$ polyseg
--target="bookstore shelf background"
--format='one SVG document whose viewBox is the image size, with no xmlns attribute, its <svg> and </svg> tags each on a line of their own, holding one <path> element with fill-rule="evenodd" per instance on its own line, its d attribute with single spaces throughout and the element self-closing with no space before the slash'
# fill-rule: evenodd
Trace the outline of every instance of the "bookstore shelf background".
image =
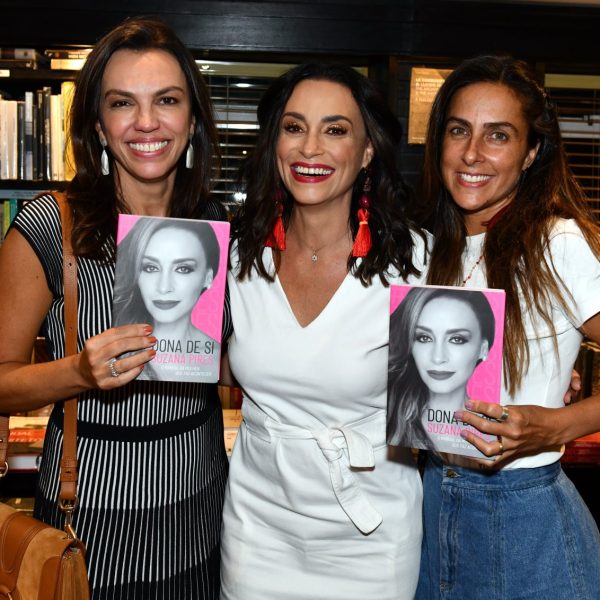
<svg viewBox="0 0 600 600">
<path fill-rule="evenodd" d="M 172 26 L 192 51 L 209 86 L 215 109 L 223 157 L 222 170 L 214 189 L 231 212 L 245 197 L 236 177 L 239 167 L 256 138 L 256 103 L 269 82 L 292 65 L 312 59 L 341 61 L 360 69 L 384 89 L 407 134 L 402 149 L 404 175 L 411 184 L 417 184 L 423 157 L 423 143 L 419 137 L 431 98 L 444 76 L 464 58 L 482 52 L 507 52 L 531 62 L 557 104 L 571 167 L 587 194 L 593 211 L 600 220 L 600 46 L 597 41 L 600 12 L 599 2 L 530 2 L 518 1 L 474 2 L 459 0 L 340 0 L 316 1 L 274 0 L 269 2 L 176 0 L 168 3 L 151 0 L 144 2 L 91 1 L 85 4 L 62 0 L 23 3 L 18 0 L 3 0 L 0 42 L 0 206 L 3 235 L 20 204 L 45 189 L 61 189 L 72 175 L 68 136 L 68 107 L 76 72 L 96 39 L 126 16 L 140 14 L 158 15 Z M 568 446 L 564 461 L 568 472 L 600 520 L 598 496 L 591 486 L 600 471 L 600 436 L 591 436 Z M 578 363 L 585 394 L 599 386 L 600 347 L 585 342 Z M 0 496 L 26 497 L 32 488 L 36 470 L 15 471 L 0 484 Z M 230 449 L 239 417 L 240 390 L 222 387 L 222 402 L 226 412 L 226 441 Z M 14 423 L 22 444 L 39 442 L 38 424 Z M 43 360 L 43 340 L 37 350 L 37 360 Z"/>
</svg>

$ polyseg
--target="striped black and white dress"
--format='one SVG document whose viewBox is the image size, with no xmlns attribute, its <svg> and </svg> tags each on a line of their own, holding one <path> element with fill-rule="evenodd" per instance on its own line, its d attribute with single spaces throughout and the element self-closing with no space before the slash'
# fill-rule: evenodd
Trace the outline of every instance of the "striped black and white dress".
<svg viewBox="0 0 600 600">
<path fill-rule="evenodd" d="M 223 496 L 228 466 L 224 448 L 222 415 L 216 385 L 154 381 L 136 381 L 112 391 L 93 390 L 81 395 L 78 408 L 79 504 L 74 521 L 76 531 L 87 547 L 87 559 L 93 599 L 210 599 L 219 597 L 219 540 Z M 53 299 L 44 327 L 51 357 L 57 358 L 64 356 L 63 287 L 61 227 L 58 207 L 53 197 L 45 196 L 25 205 L 12 224 L 29 242 L 41 261 Z M 78 348 L 82 349 L 84 341 L 110 327 L 114 271 L 114 265 L 87 259 L 78 259 Z M 63 410 L 60 402 L 54 408 L 46 436 L 36 499 L 35 517 L 60 528 L 64 520 L 57 505 Z M 215 204 L 208 207 L 206 219 L 223 219 L 223 209 Z M 228 337 L 232 325 L 227 301 L 224 319 L 224 340 Z"/>
</svg>

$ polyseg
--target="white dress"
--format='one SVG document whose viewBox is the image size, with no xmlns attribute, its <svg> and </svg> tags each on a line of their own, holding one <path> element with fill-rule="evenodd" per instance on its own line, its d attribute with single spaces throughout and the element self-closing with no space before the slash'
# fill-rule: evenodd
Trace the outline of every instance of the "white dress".
<svg viewBox="0 0 600 600">
<path fill-rule="evenodd" d="M 221 598 L 229 600 L 337 600 L 412 600 L 418 577 L 421 537 L 421 481 L 409 450 L 400 449 L 392 461 L 385 443 L 385 423 L 389 312 L 389 288 L 384 288 L 377 277 L 367 289 L 352 274 L 347 276 L 320 315 L 306 327 L 299 326 L 278 279 L 272 284 L 255 275 L 239 283 L 230 273 L 229 284 L 234 333 L 229 343 L 231 369 L 244 390 L 243 422 L 233 451 L 223 516 Z M 272 269 L 271 250 L 265 249 L 265 262 Z M 232 257 L 235 271 L 235 250 Z"/>
</svg>

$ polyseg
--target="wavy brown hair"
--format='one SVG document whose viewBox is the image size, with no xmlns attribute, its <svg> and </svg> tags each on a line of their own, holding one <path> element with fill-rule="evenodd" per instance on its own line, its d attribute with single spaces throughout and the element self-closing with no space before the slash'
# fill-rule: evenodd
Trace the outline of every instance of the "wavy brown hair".
<svg viewBox="0 0 600 600">
<path fill-rule="evenodd" d="M 239 277 L 243 279 L 255 268 L 262 277 L 273 281 L 274 274 L 268 272 L 261 259 L 266 240 L 273 228 L 277 215 L 276 190 L 283 189 L 284 223 L 287 228 L 293 207 L 293 199 L 284 189 L 277 169 L 276 147 L 281 128 L 281 118 L 286 104 L 296 86 L 303 80 L 322 80 L 337 83 L 349 89 L 360 110 L 368 136 L 374 148 L 374 155 L 369 167 L 372 184 L 370 215 L 369 223 L 372 236 L 372 248 L 359 265 L 356 258 L 348 257 L 348 269 L 365 285 L 369 285 L 374 276 L 379 276 L 383 284 L 387 284 L 386 272 L 390 266 L 395 267 L 402 276 L 419 273 L 412 260 L 413 244 L 410 223 L 404 212 L 409 196 L 409 191 L 400 174 L 399 150 L 401 137 L 401 126 L 372 82 L 347 65 L 310 63 L 295 67 L 274 81 L 264 94 L 258 106 L 259 133 L 256 145 L 246 161 L 242 173 L 247 199 L 234 218 L 232 224 L 232 238 L 237 240 L 240 265 Z M 361 172 L 354 185 L 349 222 L 354 237 L 358 229 L 357 209 L 362 190 L 365 173 Z"/>
<path fill-rule="evenodd" d="M 100 103 L 102 79 L 107 63 L 116 51 L 124 49 L 137 51 L 162 50 L 172 55 L 180 65 L 188 85 L 195 128 L 192 138 L 194 150 L 194 164 L 192 169 L 184 168 L 185 156 L 180 157 L 168 216 L 184 218 L 202 218 L 210 195 L 210 181 L 218 170 L 220 152 L 210 97 L 193 57 L 169 26 L 153 18 L 137 17 L 126 20 L 103 37 L 94 47 L 77 77 L 70 116 L 70 133 L 77 173 L 66 189 L 74 217 L 73 246 L 76 255 L 94 258 L 111 259 L 115 245 L 106 242 L 114 235 L 118 212 L 129 212 L 120 193 L 110 152 L 111 176 L 101 175 L 100 156 L 102 151 L 95 125 L 100 120 Z"/>
<path fill-rule="evenodd" d="M 552 321 L 551 306 L 556 301 L 569 315 L 571 298 L 558 276 L 547 253 L 553 226 L 558 218 L 574 219 L 595 255 L 600 257 L 600 236 L 583 193 L 570 170 L 562 143 L 556 110 L 544 90 L 537 82 L 533 72 L 527 64 L 508 56 L 485 55 L 466 60 L 451 73 L 440 89 L 433 104 L 427 136 L 423 177 L 421 217 L 435 237 L 428 275 L 428 283 L 440 285 L 460 285 L 464 276 L 462 255 L 466 242 L 466 230 L 462 213 L 444 186 L 440 165 L 448 110 L 455 93 L 464 87 L 482 82 L 504 85 L 511 89 L 520 101 L 523 114 L 529 126 L 528 148 L 539 146 L 535 162 L 521 175 L 513 201 L 485 236 L 484 253 L 488 286 L 506 290 L 506 320 L 504 358 L 504 372 L 505 382 L 511 395 L 516 392 L 529 365 L 529 355 L 520 298 L 524 301 L 525 312 L 538 314 L 551 331 L 556 345 L 556 332 Z"/>
</svg>

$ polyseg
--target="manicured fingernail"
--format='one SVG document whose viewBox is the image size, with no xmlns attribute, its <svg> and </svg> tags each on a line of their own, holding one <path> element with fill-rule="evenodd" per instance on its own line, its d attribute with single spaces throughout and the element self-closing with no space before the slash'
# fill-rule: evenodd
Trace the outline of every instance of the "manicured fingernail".
<svg viewBox="0 0 600 600">
<path fill-rule="evenodd" d="M 145 326 L 144 326 L 143 330 L 145 334 L 146 335 L 150 335 L 152 332 L 152 327 L 148 325 L 147 325 Z"/>
<path fill-rule="evenodd" d="M 460 433 L 460 435 L 463 439 L 468 440 L 468 435 L 470 434 L 466 431 L 468 430 L 461 430 Z"/>
<path fill-rule="evenodd" d="M 464 412 L 459 410 L 454 412 L 454 419 L 460 421 L 462 421 L 464 417 Z"/>
<path fill-rule="evenodd" d="M 465 407 L 469 410 L 470 410 L 474 407 L 474 403 L 471 399 L 467 399 L 465 402 Z"/>
<path fill-rule="evenodd" d="M 156 350 L 152 349 L 150 351 L 149 349 L 149 354 L 152 359 L 156 354 Z"/>
<path fill-rule="evenodd" d="M 156 337 L 152 336 L 154 337 L 150 337 L 148 340 L 150 346 L 148 347 L 155 345 L 157 342 L 158 341 Z"/>
</svg>

